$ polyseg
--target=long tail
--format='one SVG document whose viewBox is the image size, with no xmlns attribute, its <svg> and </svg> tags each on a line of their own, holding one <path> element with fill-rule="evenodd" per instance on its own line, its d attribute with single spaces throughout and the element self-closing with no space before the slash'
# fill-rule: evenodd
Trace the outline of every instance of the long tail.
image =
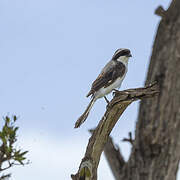
<svg viewBox="0 0 180 180">
<path fill-rule="evenodd" d="M 96 100 L 97 99 L 93 97 L 86 109 L 84 113 L 79 117 L 75 124 L 75 127 L 73 128 L 77 128 L 80 127 L 81 124 L 84 123 L 84 122 L 87 118 L 92 107 Z"/>
</svg>

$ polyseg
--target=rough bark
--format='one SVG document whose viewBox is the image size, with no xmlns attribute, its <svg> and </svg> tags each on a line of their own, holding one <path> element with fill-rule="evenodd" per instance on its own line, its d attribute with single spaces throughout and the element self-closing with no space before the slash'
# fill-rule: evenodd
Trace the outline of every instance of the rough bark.
<svg viewBox="0 0 180 180">
<path fill-rule="evenodd" d="M 147 84 L 152 81 L 157 80 L 160 86 L 160 93 L 158 97 L 151 99 L 141 101 L 138 121 L 136 126 L 135 139 L 132 149 L 132 152 L 128 161 L 119 175 L 118 180 L 175 180 L 178 168 L 180 157 L 180 81 L 180 0 L 173 0 L 168 10 L 162 13 L 161 14 L 162 18 L 160 22 L 154 44 L 148 73 L 146 83 Z"/>
<path fill-rule="evenodd" d="M 71 176 L 73 180 L 97 180 L 97 170 L 100 158 L 100 157 L 109 138 L 109 135 L 119 118 L 127 107 L 134 101 L 139 100 L 137 99 L 142 99 L 155 96 L 159 93 L 158 88 L 156 84 L 152 84 L 150 85 L 149 85 L 144 88 L 130 89 L 128 90 L 115 92 L 115 96 L 109 104 L 105 113 L 98 125 L 94 131 L 89 141 L 84 158 L 82 160 L 77 174 Z M 122 164 L 123 165 L 124 164 L 122 158 L 118 158 L 122 162 L 117 162 Z M 108 151 L 107 148 L 106 151 Z"/>
</svg>

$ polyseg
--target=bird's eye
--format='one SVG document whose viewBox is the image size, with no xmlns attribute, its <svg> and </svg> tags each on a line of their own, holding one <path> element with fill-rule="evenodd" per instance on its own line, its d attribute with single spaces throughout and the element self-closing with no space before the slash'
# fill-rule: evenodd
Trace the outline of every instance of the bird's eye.
<svg viewBox="0 0 180 180">
<path fill-rule="evenodd" d="M 129 50 L 125 50 L 121 52 L 120 56 L 126 56 L 130 54 L 130 51 Z"/>
</svg>

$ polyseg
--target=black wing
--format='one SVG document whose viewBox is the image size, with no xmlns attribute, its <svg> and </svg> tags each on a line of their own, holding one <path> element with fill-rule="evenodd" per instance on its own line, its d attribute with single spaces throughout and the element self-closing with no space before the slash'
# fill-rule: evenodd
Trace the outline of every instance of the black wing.
<svg viewBox="0 0 180 180">
<path fill-rule="evenodd" d="M 124 64 L 120 62 L 119 62 L 114 66 L 113 66 L 106 71 L 105 72 L 101 72 L 97 78 L 93 83 L 91 89 L 87 95 L 87 97 L 91 95 L 92 94 L 93 94 L 101 88 L 103 87 L 107 87 L 113 83 L 115 82 L 115 81 L 118 77 L 122 77 L 124 75 L 125 71 L 126 68 Z"/>
</svg>

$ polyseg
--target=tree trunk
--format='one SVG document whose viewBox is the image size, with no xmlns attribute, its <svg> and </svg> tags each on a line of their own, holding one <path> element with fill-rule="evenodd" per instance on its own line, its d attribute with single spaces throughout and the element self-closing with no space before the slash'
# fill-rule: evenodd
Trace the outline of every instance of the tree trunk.
<svg viewBox="0 0 180 180">
<path fill-rule="evenodd" d="M 173 0 L 168 10 L 164 12 L 161 12 L 162 19 L 159 25 L 153 48 L 146 84 L 155 80 L 158 81 L 160 88 L 160 93 L 158 97 L 151 99 L 141 101 L 138 121 L 136 126 L 135 139 L 132 149 L 132 152 L 128 161 L 119 175 L 118 180 L 175 180 L 178 168 L 180 157 L 180 0 Z"/>
<path fill-rule="evenodd" d="M 157 81 L 159 85 L 159 93 L 157 97 L 141 101 L 138 121 L 136 127 L 135 140 L 132 140 L 131 135 L 129 139 L 123 139 L 132 143 L 132 151 L 128 162 L 125 162 L 119 150 L 114 147 L 110 138 L 108 142 L 109 134 L 122 113 L 129 104 L 135 99 L 128 95 L 133 95 L 132 92 L 136 92 L 141 93 L 137 98 L 143 98 L 148 93 L 142 93 L 147 88 L 134 89 L 125 93 L 125 98 L 130 98 L 129 100 L 123 99 L 122 95 L 116 95 L 110 103 L 115 105 L 108 107 L 106 112 L 89 141 L 86 151 L 85 156 L 82 160 L 77 173 L 71 176 L 73 180 L 97 180 L 97 169 L 102 151 L 104 151 L 108 161 L 116 180 L 175 180 L 178 168 L 180 157 L 180 76 L 180 0 L 173 0 L 167 11 L 164 11 L 162 7 L 160 7 L 156 10 L 156 14 L 160 15 L 162 19 L 159 25 L 154 44 L 146 82 L 146 86 L 152 82 Z M 117 98 L 122 99 L 117 101 Z"/>
</svg>

